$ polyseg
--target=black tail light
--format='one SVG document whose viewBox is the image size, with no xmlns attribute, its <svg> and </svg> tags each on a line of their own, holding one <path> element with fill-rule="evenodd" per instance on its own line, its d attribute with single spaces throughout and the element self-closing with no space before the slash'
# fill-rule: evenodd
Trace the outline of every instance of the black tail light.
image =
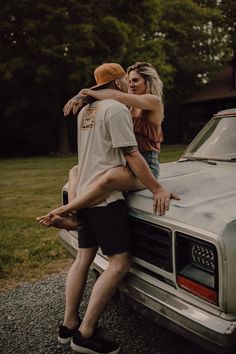
<svg viewBox="0 0 236 354">
<path fill-rule="evenodd" d="M 64 190 L 63 189 L 62 195 L 62 199 L 63 205 L 68 204 L 68 192 Z"/>
</svg>

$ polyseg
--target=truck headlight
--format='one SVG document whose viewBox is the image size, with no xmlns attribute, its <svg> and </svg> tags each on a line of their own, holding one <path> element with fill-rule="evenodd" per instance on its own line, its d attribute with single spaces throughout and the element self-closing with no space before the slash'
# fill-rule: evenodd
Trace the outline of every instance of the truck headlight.
<svg viewBox="0 0 236 354">
<path fill-rule="evenodd" d="M 191 263 L 196 266 L 211 273 L 214 273 L 216 267 L 215 264 L 215 254 L 212 248 L 213 247 L 208 246 L 198 243 L 194 242 L 190 242 L 189 247 L 190 245 L 190 255 Z"/>
<path fill-rule="evenodd" d="M 199 297 L 216 305 L 218 304 L 218 260 L 216 246 L 206 241 L 200 240 L 189 235 L 178 232 L 176 234 L 176 262 L 177 284 L 183 289 Z"/>
</svg>

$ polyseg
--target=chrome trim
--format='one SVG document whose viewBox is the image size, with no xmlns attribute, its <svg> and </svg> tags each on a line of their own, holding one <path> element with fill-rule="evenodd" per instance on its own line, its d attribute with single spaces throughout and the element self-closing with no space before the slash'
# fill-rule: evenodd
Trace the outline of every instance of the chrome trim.
<svg viewBox="0 0 236 354">
<path fill-rule="evenodd" d="M 76 257 L 78 250 L 78 237 L 76 232 L 70 231 L 68 231 L 63 229 L 59 231 L 59 239 L 63 246 L 75 257 Z"/>
<path fill-rule="evenodd" d="M 236 321 L 229 321 L 213 315 L 196 307 L 161 289 L 153 286 L 141 280 L 136 278 L 129 274 L 127 278 L 120 284 L 120 291 L 125 300 L 129 304 L 136 310 L 142 313 L 143 315 L 153 319 L 154 321 L 179 334 L 186 338 L 191 340 L 204 347 L 211 350 L 215 353 L 235 353 L 236 335 Z"/>
<path fill-rule="evenodd" d="M 170 293 L 168 293 L 159 288 L 155 287 L 140 279 L 138 279 L 131 274 L 129 274 L 122 283 L 120 290 L 137 301 L 144 303 L 148 307 L 154 310 L 165 317 L 170 318 L 171 311 L 176 313 L 174 321 L 179 323 L 185 327 L 185 323 L 193 322 L 201 327 L 214 332 L 224 334 L 228 333 L 229 334 L 235 331 L 236 322 L 231 321 L 227 321 L 219 317 L 206 312 L 184 301 Z M 176 321 L 178 315 L 181 319 L 181 321 Z M 232 329 L 230 333 L 228 328 Z M 189 324 L 185 329 L 189 328 Z"/>
</svg>

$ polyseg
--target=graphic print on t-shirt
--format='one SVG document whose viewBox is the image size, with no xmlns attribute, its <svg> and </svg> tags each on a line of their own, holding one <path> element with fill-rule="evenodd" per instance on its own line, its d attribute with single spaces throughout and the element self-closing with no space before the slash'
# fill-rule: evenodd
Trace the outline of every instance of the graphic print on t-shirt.
<svg viewBox="0 0 236 354">
<path fill-rule="evenodd" d="M 93 127 L 95 122 L 95 118 L 97 111 L 98 107 L 93 108 L 91 107 L 92 108 L 87 108 L 85 112 L 84 113 L 82 120 L 81 128 L 84 129 L 89 129 Z"/>
</svg>

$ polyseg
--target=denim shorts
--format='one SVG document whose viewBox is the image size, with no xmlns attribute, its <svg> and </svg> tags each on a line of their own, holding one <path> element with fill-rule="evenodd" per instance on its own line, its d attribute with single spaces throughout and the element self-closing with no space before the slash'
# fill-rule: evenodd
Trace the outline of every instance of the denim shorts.
<svg viewBox="0 0 236 354">
<path fill-rule="evenodd" d="M 146 161 L 155 178 L 158 179 L 159 175 L 159 169 L 160 171 L 159 164 L 159 153 L 155 151 L 151 151 L 147 152 L 141 152 L 142 155 Z"/>
</svg>

